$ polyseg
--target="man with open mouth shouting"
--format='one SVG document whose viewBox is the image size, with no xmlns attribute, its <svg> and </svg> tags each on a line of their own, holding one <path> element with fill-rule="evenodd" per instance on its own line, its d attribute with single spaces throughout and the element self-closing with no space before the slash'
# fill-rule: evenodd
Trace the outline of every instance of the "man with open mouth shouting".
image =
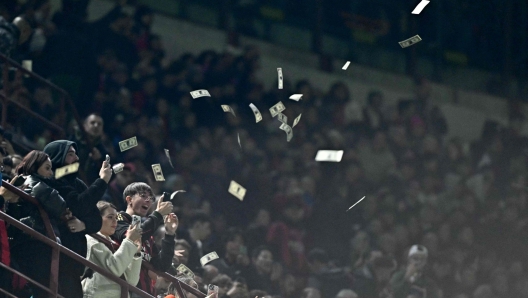
<svg viewBox="0 0 528 298">
<path fill-rule="evenodd" d="M 145 219 L 141 223 L 143 247 L 141 253 L 144 260 L 150 262 L 157 270 L 166 271 L 171 266 L 174 253 L 175 238 L 175 233 L 178 226 L 178 219 L 172 211 L 173 207 L 171 201 L 163 202 L 163 195 L 158 201 L 156 210 Z M 132 221 L 134 215 L 142 218 L 146 217 L 149 209 L 155 200 L 151 187 L 145 183 L 139 182 L 134 182 L 127 186 L 123 193 L 123 197 L 127 206 L 126 211 L 120 211 L 117 217 L 118 221 L 115 233 L 112 237 L 119 243 L 126 238 L 126 233 Z M 140 278 L 137 287 L 152 295 L 156 294 L 147 268 L 141 267 Z M 156 229 L 163 224 L 165 225 L 165 235 L 162 240 L 161 247 L 157 247 L 153 238 Z"/>
</svg>

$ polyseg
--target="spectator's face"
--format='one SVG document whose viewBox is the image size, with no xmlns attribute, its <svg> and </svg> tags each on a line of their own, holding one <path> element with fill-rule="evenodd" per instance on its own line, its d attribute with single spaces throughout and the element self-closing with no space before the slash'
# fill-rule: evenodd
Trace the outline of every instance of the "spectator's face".
<svg viewBox="0 0 528 298">
<path fill-rule="evenodd" d="M 93 137 L 99 137 L 103 134 L 103 130 L 104 126 L 102 118 L 96 115 L 91 115 L 85 120 L 84 127 L 84 128 L 87 134 Z"/>
<path fill-rule="evenodd" d="M 38 168 L 37 173 L 37 174 L 45 178 L 50 178 L 53 176 L 52 165 L 50 160 L 49 158 Z"/>
<path fill-rule="evenodd" d="M 262 250 L 256 259 L 254 259 L 254 263 L 256 268 L 260 271 L 265 272 L 263 273 L 269 274 L 271 271 L 273 263 L 273 257 L 272 253 L 268 250 Z"/>
<path fill-rule="evenodd" d="M 180 263 L 185 265 L 188 263 L 189 253 L 188 249 L 184 246 L 180 245 L 176 245 L 174 249 L 175 251 L 178 250 L 182 250 L 184 251 L 180 253 L 184 256 L 178 257 L 174 256 L 174 258 L 178 260 L 179 262 Z M 179 263 L 178 262 L 174 262 L 177 263 Z"/>
<path fill-rule="evenodd" d="M 422 270 L 425 266 L 427 262 L 427 256 L 423 254 L 415 254 L 409 257 L 409 261 L 410 263 L 414 263 L 416 267 L 420 270 Z"/>
<path fill-rule="evenodd" d="M 110 207 L 106 209 L 105 210 L 102 216 L 102 225 L 100 230 L 101 234 L 105 235 L 106 236 L 110 236 L 114 234 L 117 226 L 117 212 L 114 208 Z"/>
<path fill-rule="evenodd" d="M 69 165 L 75 163 L 79 161 L 79 159 L 76 153 L 76 150 L 72 147 L 74 146 L 70 146 L 70 148 L 69 148 L 66 156 L 64 161 L 64 165 Z"/>
<path fill-rule="evenodd" d="M 240 249 L 244 244 L 242 236 L 238 235 L 237 234 L 234 238 L 226 242 L 226 251 L 228 255 L 236 256 L 240 253 Z"/>
<path fill-rule="evenodd" d="M 153 194 L 150 192 L 145 192 L 147 193 L 142 193 L 133 195 L 132 197 L 128 196 L 126 197 L 127 201 L 129 204 L 135 215 L 140 215 L 138 216 L 145 217 L 147 214 L 149 209 L 155 200 Z"/>
<path fill-rule="evenodd" d="M 197 233 L 196 233 L 198 240 L 204 240 L 208 238 L 210 236 L 211 232 L 211 226 L 210 222 L 199 222 L 195 223 L 195 229 Z"/>
</svg>

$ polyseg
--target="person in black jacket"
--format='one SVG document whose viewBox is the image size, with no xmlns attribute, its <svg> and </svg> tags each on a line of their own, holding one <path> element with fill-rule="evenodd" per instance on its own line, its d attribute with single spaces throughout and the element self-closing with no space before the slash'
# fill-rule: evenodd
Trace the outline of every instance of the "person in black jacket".
<svg viewBox="0 0 528 298">
<path fill-rule="evenodd" d="M 163 202 L 163 195 L 158 201 L 156 210 L 145 219 L 141 223 L 143 245 L 141 254 L 144 260 L 149 262 L 153 265 L 155 269 L 165 272 L 171 267 L 174 251 L 175 242 L 174 238 L 178 224 L 178 217 L 172 212 L 173 208 L 171 201 Z M 116 230 L 112 237 L 117 241 L 121 243 L 124 239 L 131 223 L 133 215 L 139 216 L 143 218 L 147 216 L 147 212 L 155 200 L 151 187 L 145 183 L 140 182 L 136 182 L 127 186 L 123 193 L 123 197 L 127 205 L 127 209 L 118 213 L 118 222 Z M 142 266 L 140 274 L 140 279 L 137 287 L 150 294 L 155 295 L 155 291 L 148 273 L 148 269 Z M 154 233 L 163 223 L 165 227 L 165 235 L 161 242 L 161 248 L 157 247 L 154 240 Z M 130 296 L 135 298 L 135 293 Z"/>
<path fill-rule="evenodd" d="M 101 199 L 105 192 L 112 174 L 112 170 L 109 164 L 105 160 L 99 173 L 100 178 L 96 179 L 90 187 L 77 177 L 77 173 L 73 173 L 56 180 L 50 181 L 50 186 L 57 190 L 66 201 L 67 206 L 71 211 L 82 223 L 80 226 L 63 225 L 59 226 L 62 244 L 80 255 L 86 258 L 87 250 L 87 242 L 85 236 L 86 234 L 97 233 L 100 229 L 102 224 L 102 220 L 96 204 Z M 59 276 L 60 280 L 60 294 L 68 298 L 73 297 L 82 297 L 81 275 L 83 274 L 84 269 L 83 265 L 66 256 L 61 255 L 60 262 Z M 73 163 L 78 162 L 77 149 L 76 143 L 65 140 L 60 140 L 49 143 L 43 150 L 50 156 L 53 170 Z"/>
<path fill-rule="evenodd" d="M 62 222 L 70 218 L 71 214 L 68 212 L 66 203 L 56 190 L 52 188 L 48 185 L 53 174 L 51 162 L 47 154 L 41 151 L 34 150 L 24 157 L 23 161 L 19 164 L 16 170 L 19 175 L 29 175 L 24 183 L 26 186 L 24 190 L 36 199 L 47 213 L 49 217 L 53 230 L 58 238 L 61 236 L 58 227 Z M 15 234 L 10 234 L 13 239 L 11 249 L 12 258 L 18 265 L 23 273 L 45 286 L 49 286 L 49 275 L 51 264 L 51 248 L 47 245 L 33 238 L 26 234 L 20 232 Z M 18 206 L 21 211 L 17 219 L 42 234 L 46 234 L 45 225 L 37 207 L 31 203 L 19 199 Z M 46 292 L 37 287 L 33 286 L 33 297 L 39 298 L 49 296 Z M 75 222 L 67 222 L 72 225 L 80 223 L 78 219 L 74 219 Z"/>
</svg>

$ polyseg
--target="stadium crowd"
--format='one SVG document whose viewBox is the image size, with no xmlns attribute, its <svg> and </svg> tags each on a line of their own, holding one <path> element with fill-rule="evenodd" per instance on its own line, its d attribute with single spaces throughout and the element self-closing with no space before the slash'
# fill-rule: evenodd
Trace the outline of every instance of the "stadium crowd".
<svg viewBox="0 0 528 298">
<path fill-rule="evenodd" d="M 33 60 L 33 70 L 68 90 L 85 119 L 81 128 L 70 124 L 71 144 L 49 151 L 57 137 L 36 121 L 11 113 L 0 144 L 4 179 L 34 172 L 18 171 L 23 154 L 14 150 L 10 140 L 15 136 L 31 147 L 48 153 L 54 170 L 67 163 L 68 148 L 73 147 L 81 165 L 79 171 L 87 184 L 98 189 L 91 199 L 91 214 L 77 215 L 73 207 L 66 219 L 58 212 L 55 224 L 62 236 L 72 230 L 71 216 L 104 216 L 112 216 L 113 207 L 97 202 L 101 199 L 114 205 L 118 222 L 114 234 L 87 223 L 77 226 L 86 233 L 99 233 L 127 243 L 130 261 L 136 256 L 137 235 L 126 241 L 127 230 L 134 230 L 124 217 L 139 213 L 150 226 L 148 242 L 152 249 L 174 249 L 172 264 L 159 264 L 169 272 L 182 263 L 195 273 L 194 279 L 179 276 L 205 293 L 208 283 L 219 286 L 219 297 L 345 298 L 360 297 L 438 297 L 455 298 L 528 297 L 528 264 L 524 252 L 527 218 L 527 139 L 520 134 L 525 116 L 512 110 L 509 127 L 487 122 L 479 140 L 470 144 L 446 137 L 449 129 L 440 109 L 430 102 L 431 87 L 426 79 L 417 79 L 413 98 L 399 99 L 396 106 L 387 105 L 383 93 L 373 89 L 363 107 L 342 82 L 337 82 L 326 92 L 314 88 L 308 79 L 293 83 L 285 77 L 284 90 L 266 90 L 254 75 L 260 66 L 258 48 L 249 45 L 241 53 L 205 51 L 197 55 L 188 52 L 175 61 L 164 61 L 163 41 L 150 30 L 154 15 L 147 7 L 139 6 L 132 17 L 123 12 L 124 0 L 96 23 L 85 22 L 87 1 L 63 1 L 62 10 L 50 16 L 50 1 L 42 0 L 3 6 L 0 12 L 8 22 L 22 14 L 35 31 L 10 57 Z M 49 119 L 57 118 L 57 107 L 52 90 L 28 81 L 14 94 L 16 100 Z M 290 143 L 266 110 L 282 100 L 289 122 L 302 113 Z M 161 297 L 174 293 L 173 287 L 164 279 L 143 271 L 141 287 Z M 313 158 L 319 149 L 345 150 L 341 163 L 317 163 Z M 87 190 L 73 182 L 78 194 L 58 182 L 56 190 L 68 204 Z M 232 179 L 248 189 L 243 202 L 226 191 Z M 124 170 L 110 179 L 104 157 L 110 154 L 112 164 L 124 162 Z M 161 205 L 161 193 L 187 190 L 174 197 L 171 211 Z M 118 142 L 136 135 L 139 146 L 120 153 Z M 15 209 L 17 199 L 1 188 L 7 214 Z M 16 278 L 4 285 L 22 297 L 27 289 Z M 166 182 L 155 181 L 150 165 L 161 163 Z M 201 266 L 199 257 L 215 250 L 221 258 Z M 206 88 L 212 96 L 192 99 L 189 91 Z M 149 186 L 131 193 L 124 190 L 134 182 L 144 182 Z M 263 121 L 256 123 L 249 104 L 254 103 L 262 113 Z M 177 230 L 173 233 L 162 217 L 177 219 Z M 237 116 L 222 111 L 220 104 L 229 104 Z M 287 98 L 293 93 L 304 95 L 298 103 Z M 346 209 L 365 195 L 365 199 L 350 211 Z M 134 205 L 136 195 L 149 204 Z M 171 164 L 165 155 L 164 149 L 170 149 Z M 81 138 L 80 129 L 85 130 L 88 139 Z"/>
</svg>

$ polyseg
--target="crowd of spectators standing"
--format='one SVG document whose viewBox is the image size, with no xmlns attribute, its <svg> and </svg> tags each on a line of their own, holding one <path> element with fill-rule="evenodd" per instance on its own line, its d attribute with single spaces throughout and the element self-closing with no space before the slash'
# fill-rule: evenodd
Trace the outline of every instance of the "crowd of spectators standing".
<svg viewBox="0 0 528 298">
<path fill-rule="evenodd" d="M 68 90 L 85 119 L 81 126 L 69 127 L 81 165 L 80 170 L 89 186 L 98 178 L 105 155 L 110 154 L 113 163 L 125 162 L 124 171 L 112 177 L 103 198 L 124 213 L 129 206 L 122 193 L 133 182 L 147 182 L 157 199 L 165 191 L 187 190 L 174 198 L 173 209 L 179 220 L 174 249 L 185 252 L 173 259 L 173 265 L 186 264 L 197 276 L 186 282 L 203 290 L 206 284 L 218 285 L 221 297 L 394 297 L 447 297 L 528 297 L 528 263 L 523 251 L 527 218 L 527 139 L 520 134 L 525 117 L 513 108 L 507 128 L 488 121 L 477 141 L 470 143 L 447 137 L 449 129 L 440 109 L 430 102 L 431 88 L 427 80 L 417 79 L 413 97 L 396 99 L 397 105 L 388 105 L 382 92 L 372 90 L 363 106 L 343 82 L 337 82 L 326 92 L 314 88 L 308 79 L 293 83 L 286 77 L 283 90 L 266 90 L 254 74 L 261 67 L 258 48 L 248 45 L 241 53 L 205 51 L 197 55 L 188 53 L 173 61 L 165 61 L 162 40 L 150 31 L 154 15 L 148 8 L 139 6 L 132 17 L 122 11 L 123 2 L 94 24 L 84 21 L 87 1 L 63 1 L 62 10 L 51 16 L 49 0 L 0 6 L 0 13 L 8 22 L 21 15 L 31 23 L 35 33 L 10 56 L 16 59 L 32 59 L 35 71 Z M 15 136 L 31 147 L 41 150 L 57 136 L 31 119 L 9 113 L 9 126 L 3 134 L 1 146 L 4 179 L 11 178 L 22 157 L 11 147 L 10 138 Z M 55 99 L 51 89 L 27 81 L 14 96 L 22 104 L 52 120 L 57 117 Z M 266 110 L 279 101 L 285 103 L 288 120 L 303 114 L 290 143 Z M 341 163 L 317 163 L 313 158 L 319 149 L 345 150 Z M 410 287 L 416 267 L 416 252 L 427 260 L 419 287 Z M 226 192 L 232 179 L 248 189 L 243 202 Z M 138 139 L 138 147 L 120 153 L 117 142 L 134 136 Z M 171 291 L 171 285 L 162 278 L 150 277 L 159 295 Z M 150 164 L 161 163 L 166 182 L 155 182 Z M 201 267 L 199 257 L 215 250 L 221 258 Z M 162 224 L 151 239 L 161 248 L 167 238 Z M 192 100 L 189 91 L 206 88 L 212 96 Z M 255 104 L 263 114 L 263 121 L 256 123 L 248 104 Z M 237 116 L 222 111 L 220 104 L 230 104 Z M 299 103 L 287 99 L 293 93 L 304 94 Z M 348 212 L 344 211 L 363 196 L 367 198 Z M 153 201 L 147 214 L 152 214 L 157 205 Z M 163 150 L 169 149 L 173 168 Z M 81 138 L 81 128 L 87 133 L 88 139 Z"/>
</svg>

